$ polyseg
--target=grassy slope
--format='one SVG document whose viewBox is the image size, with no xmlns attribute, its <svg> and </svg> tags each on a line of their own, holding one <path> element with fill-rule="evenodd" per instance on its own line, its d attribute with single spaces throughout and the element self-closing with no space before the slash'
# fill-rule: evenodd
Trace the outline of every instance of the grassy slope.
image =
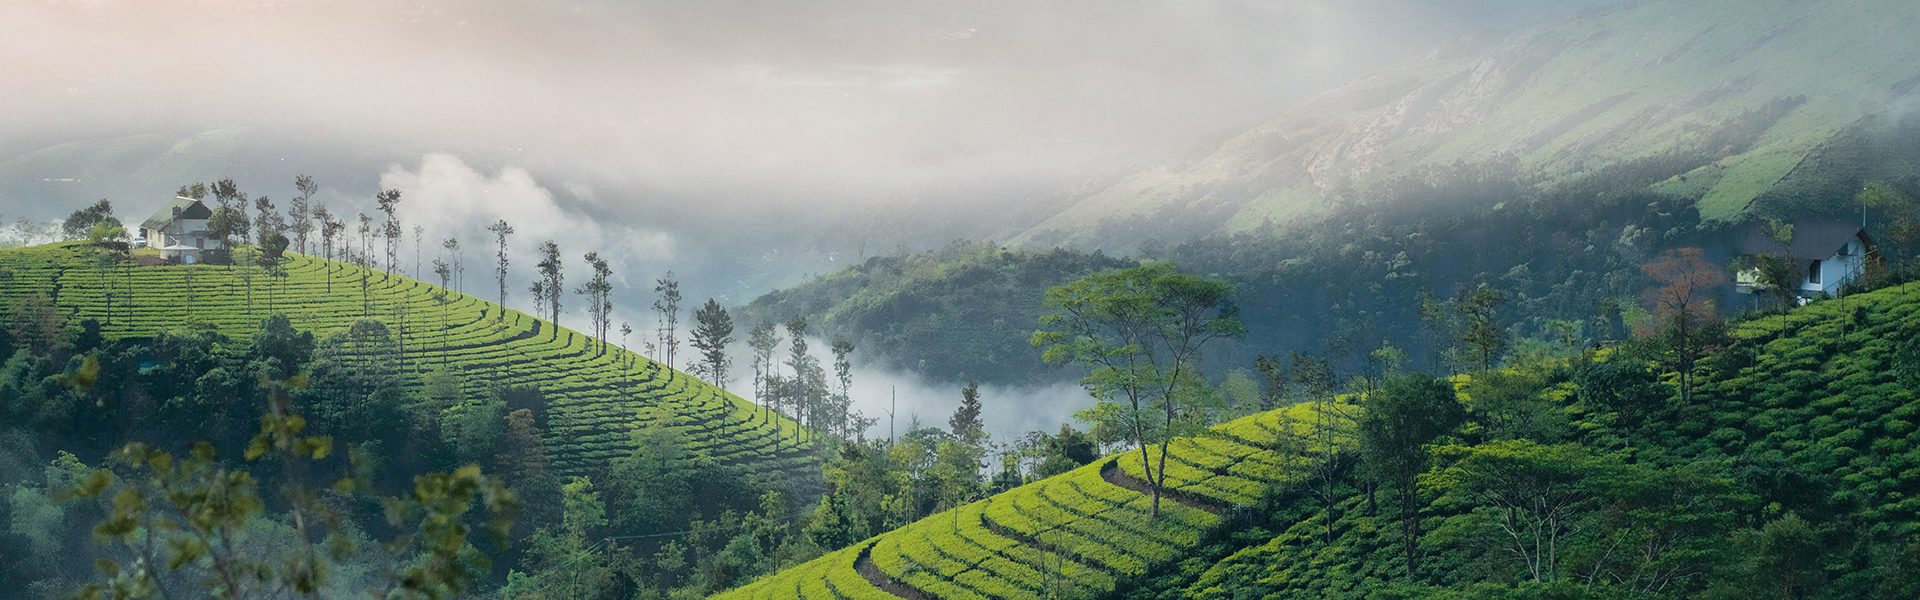
<svg viewBox="0 0 1920 600">
<path fill-rule="evenodd" d="M 1200 598 L 1275 597 L 1359 597 L 1403 578 L 1396 524 L 1367 510 L 1358 489 L 1340 501 L 1334 542 L 1321 540 L 1325 515 L 1311 505 L 1277 504 L 1280 531 L 1214 563 L 1198 550 L 1225 522 L 1219 514 L 1171 502 L 1168 517 L 1156 523 L 1145 520 L 1145 497 L 1102 479 L 1100 468 L 1110 460 L 1138 477 L 1137 455 L 1123 454 L 929 518 L 769 577 L 723 596 L 727 598 L 901 598 L 876 587 L 855 569 L 864 551 L 884 576 L 936 598 L 1021 598 L 1057 591 L 1064 597 L 1102 597 L 1149 576 L 1177 587 L 1147 593 Z M 1799 498 L 1768 497 L 1779 509 L 1808 511 L 1813 504 L 1851 511 L 1859 534 L 1897 540 L 1920 535 L 1920 437 L 1920 390 L 1900 379 L 1915 357 L 1898 358 L 1899 345 L 1920 335 L 1920 284 L 1910 284 L 1735 323 L 1732 347 L 1704 362 L 1694 404 L 1681 406 L 1634 435 L 1655 455 L 1795 465 L 1818 480 L 1792 490 L 1762 491 L 1807 496 Z M 1254 505 L 1266 484 L 1288 480 L 1287 466 L 1270 462 L 1278 410 L 1224 425 L 1225 438 L 1188 439 L 1176 443 L 1173 481 L 1181 491 L 1229 505 Z M 1584 442 L 1599 448 L 1618 441 L 1612 414 L 1581 403 L 1574 384 L 1561 382 L 1540 391 L 1543 397 L 1560 404 Z"/>
<path fill-rule="evenodd" d="M 1340 188 L 1362 192 L 1420 169 L 1512 159 L 1523 177 L 1549 184 L 1628 161 L 1685 157 L 1699 168 L 1667 188 L 1694 194 L 1707 218 L 1735 218 L 1752 199 L 1781 182 L 1805 155 L 1866 115 L 1902 109 L 1896 100 L 1920 73 L 1920 44 L 1908 33 L 1920 28 L 1920 5 L 1902 0 L 1854 0 L 1838 3 L 1808 3 L 1791 0 L 1656 0 L 1588 14 L 1523 34 L 1484 54 L 1423 59 L 1310 100 L 1201 158 L 1140 173 L 1086 199 L 1024 234 L 1026 241 L 1095 240 L 1101 228 L 1114 231 L 1202 212 L 1211 220 L 1191 226 L 1242 231 L 1318 208 Z"/>
<path fill-rule="evenodd" d="M 1920 418 L 1920 389 L 1902 382 L 1895 356 L 1899 345 L 1920 335 L 1920 283 L 1822 302 L 1795 311 L 1739 322 L 1735 328 L 1736 344 L 1705 363 L 1695 403 L 1649 427 L 1654 445 L 1678 457 L 1731 458 L 1740 463 L 1793 465 L 1813 478 L 1786 490 L 1762 490 L 1788 496 L 1765 498 L 1779 509 L 1807 511 L 1816 506 L 1849 512 L 1858 535 L 1889 539 L 1913 539 L 1920 530 L 1920 436 L 1914 435 Z M 1325 515 L 1316 511 L 1267 543 L 1245 549 L 1208 568 L 1180 596 L 1204 598 L 1236 598 L 1250 592 L 1273 597 L 1357 597 L 1404 576 L 1396 556 L 1398 540 L 1393 523 L 1368 516 L 1358 495 L 1347 498 L 1335 526 L 1341 533 L 1331 545 L 1318 539 Z M 1563 404 L 1578 428 L 1606 432 L 1612 417 L 1574 401 L 1574 387 L 1542 391 Z"/>
<path fill-rule="evenodd" d="M 444 306 L 434 298 L 444 290 L 423 282 L 343 263 L 293 255 L 284 281 L 266 276 L 263 270 L 202 265 L 141 267 L 125 263 L 102 271 L 95 254 L 80 245 L 54 245 L 0 251 L 0 307 L 32 294 L 47 293 L 70 320 L 97 319 L 108 337 L 143 337 L 191 323 L 209 323 L 233 338 L 245 340 L 269 314 L 287 314 L 298 328 L 323 336 L 344 330 L 359 318 L 387 321 L 404 346 L 404 371 L 420 375 L 445 367 L 462 375 L 463 392 L 471 401 L 486 397 L 494 383 L 540 389 L 546 400 L 548 449 L 561 472 L 577 473 L 601 466 L 630 448 L 629 432 L 653 420 L 682 431 L 696 448 L 727 464 L 754 464 L 759 471 L 818 477 L 813 457 L 791 443 L 796 424 L 776 414 L 770 419 L 756 406 L 704 382 L 616 347 L 603 348 L 585 335 L 506 309 L 473 296 L 448 291 Z M 248 273 L 253 277 L 251 307 L 247 299 Z M 363 300 L 360 283 L 364 275 L 370 291 Z M 114 290 L 109 316 L 107 291 Z M 776 427 L 786 439 L 775 438 Z"/>
<path fill-rule="evenodd" d="M 1176 562 L 1248 507 L 1258 504 L 1268 486 L 1298 474 L 1296 466 L 1279 463 L 1270 448 L 1282 423 L 1305 423 L 1309 404 L 1246 417 L 1214 428 L 1208 435 L 1175 440 L 1170 449 L 1167 484 L 1186 500 L 1163 499 L 1161 518 L 1150 518 L 1150 496 L 1112 481 L 1104 469 L 1117 469 L 1136 481 L 1145 478 L 1137 451 L 1115 455 L 1067 473 L 1039 481 L 922 520 L 724 594 L 720 598 L 896 598 L 856 570 L 865 559 L 885 578 L 930 596 L 949 599 L 1064 597 L 1097 597 L 1114 591 L 1116 586 Z"/>
</svg>

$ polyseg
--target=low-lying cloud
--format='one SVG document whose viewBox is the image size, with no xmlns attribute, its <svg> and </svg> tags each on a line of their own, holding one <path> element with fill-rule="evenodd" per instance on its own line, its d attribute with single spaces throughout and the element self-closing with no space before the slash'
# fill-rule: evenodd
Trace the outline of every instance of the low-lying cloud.
<svg viewBox="0 0 1920 600">
<path fill-rule="evenodd" d="M 538 242 L 554 239 L 570 260 L 587 251 L 596 251 L 625 266 L 669 265 L 676 259 L 673 235 L 628 224 L 605 222 L 582 210 L 592 199 L 579 197 L 591 188 L 577 185 L 569 188 L 576 201 L 564 202 L 523 167 L 507 167 L 486 173 L 449 154 L 437 153 L 423 156 L 417 166 L 391 165 L 379 178 L 379 187 L 403 192 L 399 212 L 403 222 L 420 225 L 443 238 L 450 235 L 461 239 L 468 253 L 486 257 L 484 264 L 491 265 L 495 247 L 488 225 L 505 219 L 516 231 L 509 239 L 510 262 L 528 263 Z"/>
<path fill-rule="evenodd" d="M 905 435 L 916 418 L 922 426 L 948 429 L 949 419 L 962 401 L 961 385 L 935 383 L 915 373 L 871 366 L 857 347 L 853 355 L 851 399 L 854 410 L 876 422 L 864 432 L 868 439 L 885 439 L 890 435 Z M 1064 381 L 1047 385 L 1019 386 L 984 385 L 980 386 L 983 428 L 998 442 L 1012 442 L 1032 431 L 1056 432 L 1062 424 L 1074 423 L 1073 412 L 1093 406 L 1095 402 L 1079 385 Z M 744 398 L 753 399 L 751 358 L 743 343 L 733 347 L 735 365 L 725 388 Z M 809 353 L 832 374 L 832 358 L 829 341 L 809 337 Z M 791 372 L 784 366 L 788 347 L 785 340 L 777 356 L 782 362 L 781 373 Z M 679 363 L 690 360 L 685 353 Z"/>
</svg>

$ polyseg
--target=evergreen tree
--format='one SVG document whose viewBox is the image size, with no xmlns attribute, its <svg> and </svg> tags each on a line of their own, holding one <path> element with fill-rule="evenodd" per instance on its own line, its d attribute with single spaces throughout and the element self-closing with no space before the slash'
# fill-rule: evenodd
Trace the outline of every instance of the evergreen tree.
<svg viewBox="0 0 1920 600">
<path fill-rule="evenodd" d="M 712 297 L 695 313 L 696 326 L 690 333 L 690 345 L 700 353 L 701 361 L 695 368 L 698 373 L 703 374 L 715 385 L 724 387 L 727 383 L 727 372 L 730 362 L 727 352 L 727 345 L 733 342 L 734 325 L 730 314 Z"/>
<path fill-rule="evenodd" d="M 962 401 L 949 420 L 950 430 L 956 437 L 969 440 L 976 440 L 984 436 L 982 417 L 982 404 L 977 383 L 969 382 L 962 390 Z"/>
</svg>

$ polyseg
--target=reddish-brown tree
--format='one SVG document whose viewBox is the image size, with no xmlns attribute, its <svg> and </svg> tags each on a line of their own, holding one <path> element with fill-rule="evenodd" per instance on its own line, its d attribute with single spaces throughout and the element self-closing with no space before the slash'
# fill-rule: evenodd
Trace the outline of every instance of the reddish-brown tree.
<svg viewBox="0 0 1920 600">
<path fill-rule="evenodd" d="M 1712 292 L 1726 279 L 1723 270 L 1716 264 L 1706 259 L 1701 248 L 1672 248 L 1654 260 L 1642 266 L 1642 270 L 1659 284 L 1642 295 L 1643 303 L 1655 319 L 1639 331 L 1643 337 L 1664 337 L 1669 343 L 1673 358 L 1673 367 L 1678 375 L 1682 403 L 1690 400 L 1691 374 L 1704 346 L 1705 330 L 1717 318 Z"/>
</svg>

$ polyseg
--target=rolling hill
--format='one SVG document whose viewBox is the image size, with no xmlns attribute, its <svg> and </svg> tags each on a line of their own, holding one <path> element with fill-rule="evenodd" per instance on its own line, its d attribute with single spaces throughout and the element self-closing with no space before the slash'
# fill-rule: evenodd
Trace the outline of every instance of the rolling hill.
<svg viewBox="0 0 1920 600">
<path fill-rule="evenodd" d="M 1154 518 L 1138 453 L 1122 453 L 919 521 L 724 594 L 718 598 L 837 598 L 982 599 L 987 598 L 1100 597 L 1178 560 L 1227 526 L 1241 521 L 1261 501 L 1269 485 L 1289 480 L 1300 469 L 1270 450 L 1286 423 L 1304 423 L 1309 404 L 1243 418 L 1214 428 L 1207 435 L 1178 439 L 1169 447 L 1168 487 L 1159 518 Z"/>
<path fill-rule="evenodd" d="M 799 426 L 782 415 L 765 410 L 709 384 L 631 352 L 482 299 L 409 278 L 351 264 L 290 254 L 279 277 L 259 268 L 204 265 L 139 266 L 131 262 L 103 262 L 93 250 L 79 243 L 0 250 L 0 305 L 11 306 L 25 297 L 43 294 L 71 322 L 94 319 L 108 338 L 142 338 L 189 324 L 206 324 L 237 340 L 246 340 L 269 315 L 286 314 L 296 328 L 322 336 L 345 331 L 363 318 L 385 321 L 399 342 L 397 356 L 384 354 L 357 358 L 397 362 L 416 392 L 432 371 L 444 369 L 460 374 L 461 393 L 472 403 L 488 397 L 496 387 L 537 391 L 543 403 L 547 448 L 557 470 L 571 475 L 588 472 L 633 449 L 632 431 L 651 423 L 677 430 L 690 447 L 723 464 L 812 486 L 818 478 L 817 458 L 795 438 Z"/>
<path fill-rule="evenodd" d="M 1036 244 L 1072 243 L 1102 247 L 1129 247 L 1147 236 L 1170 240 L 1214 233 L 1260 231 L 1346 203 L 1432 201 L 1417 194 L 1401 194 L 1405 181 L 1457 176 L 1463 170 L 1541 190 L 1621 168 L 1658 173 L 1656 190 L 1691 197 L 1706 220 L 1737 219 L 1764 195 L 1796 178 L 1819 178 L 1806 158 L 1855 141 L 1859 132 L 1906 119 L 1920 73 L 1920 45 L 1909 33 L 1920 27 L 1920 5 L 1896 0 L 1808 3 L 1789 0 L 1650 0 L 1590 11 L 1511 36 L 1487 49 L 1465 42 L 1319 95 L 1196 156 L 1126 176 L 1019 234 L 1015 241 Z M 1911 164 L 1914 152 L 1868 158 Z"/>
<path fill-rule="evenodd" d="M 1341 468 L 1331 515 L 1305 480 L 1302 454 L 1283 452 L 1278 424 L 1305 422 L 1312 404 L 1242 418 L 1173 444 L 1174 495 L 1163 518 L 1150 520 L 1131 455 L 1118 455 L 933 516 L 734 590 L 722 598 L 1543 598 L 1740 598 L 1762 589 L 1799 598 L 1907 598 L 1920 591 L 1913 550 L 1920 547 L 1920 438 L 1914 437 L 1920 380 L 1920 284 L 1911 283 L 1737 321 L 1700 367 L 1692 399 L 1682 402 L 1658 347 L 1633 345 L 1453 379 L 1465 421 L 1422 447 L 1428 463 L 1420 477 L 1421 569 L 1410 575 L 1390 494 L 1382 487 L 1377 504 L 1363 449 L 1348 449 L 1358 468 Z M 1535 517 L 1561 519 L 1564 562 L 1530 578 L 1514 550 L 1544 551 L 1499 533 L 1502 513 L 1509 528 Z M 1538 495 L 1546 505 L 1499 504 L 1500 494 Z M 1461 478 L 1483 477 L 1488 488 L 1453 488 Z"/>
</svg>

